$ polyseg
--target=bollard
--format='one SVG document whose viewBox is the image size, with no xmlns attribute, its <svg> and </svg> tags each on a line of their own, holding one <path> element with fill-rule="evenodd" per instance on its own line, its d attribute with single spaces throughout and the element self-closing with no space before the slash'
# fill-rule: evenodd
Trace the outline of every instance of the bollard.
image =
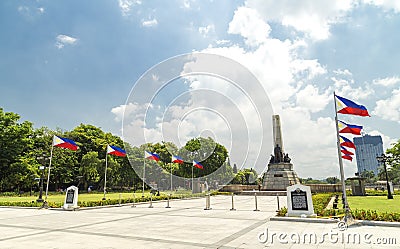
<svg viewBox="0 0 400 249">
<path fill-rule="evenodd" d="M 234 207 L 234 194 L 233 192 L 231 196 L 232 204 L 232 208 L 229 210 L 234 211 L 236 210 Z"/>
<path fill-rule="evenodd" d="M 119 193 L 119 206 L 121 206 L 121 193 Z"/>
<path fill-rule="evenodd" d="M 204 210 L 211 210 L 210 205 L 210 194 L 207 194 L 206 197 L 206 206 Z"/>
<path fill-rule="evenodd" d="M 150 197 L 150 203 L 149 208 L 153 208 L 152 202 L 152 198 L 153 194 L 151 192 Z"/>
<path fill-rule="evenodd" d="M 133 193 L 133 203 L 131 207 L 133 208 L 136 207 L 135 204 L 135 193 Z"/>
<path fill-rule="evenodd" d="M 278 194 L 276 195 L 277 199 L 277 208 L 278 206 L 277 211 L 281 210 L 280 209 L 280 204 L 279 199 L 279 195 Z"/>
<path fill-rule="evenodd" d="M 170 195 L 172 194 L 168 195 L 167 196 L 167 204 L 166 208 L 171 208 L 170 205 Z"/>
<path fill-rule="evenodd" d="M 259 211 L 261 210 L 258 210 L 257 201 L 257 196 L 256 192 L 254 193 L 255 199 L 255 207 L 254 211 Z"/>
</svg>

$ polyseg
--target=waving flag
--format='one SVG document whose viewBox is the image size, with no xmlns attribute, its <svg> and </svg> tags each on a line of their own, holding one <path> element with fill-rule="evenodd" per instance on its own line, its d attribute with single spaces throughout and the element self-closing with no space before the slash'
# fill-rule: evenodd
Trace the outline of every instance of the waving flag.
<svg viewBox="0 0 400 249">
<path fill-rule="evenodd" d="M 347 138 L 343 136 L 339 136 L 340 138 L 340 146 L 343 146 L 351 148 L 356 149 L 356 147 L 352 141 Z"/>
<path fill-rule="evenodd" d="M 62 148 L 66 148 L 75 151 L 79 148 L 78 147 L 74 141 L 69 139 L 56 136 L 54 136 L 53 139 L 53 146 L 59 147 Z"/>
<path fill-rule="evenodd" d="M 125 157 L 126 155 L 126 151 L 116 146 L 113 146 L 107 145 L 107 154 L 109 154 L 121 157 Z"/>
<path fill-rule="evenodd" d="M 341 152 L 345 155 L 354 155 L 354 153 L 350 151 L 349 151 L 344 147 L 341 146 Z"/>
<path fill-rule="evenodd" d="M 193 161 L 193 166 L 197 168 L 202 169 L 204 168 L 203 165 L 198 162 L 194 160 Z"/>
<path fill-rule="evenodd" d="M 342 97 L 335 95 L 336 97 L 336 101 L 338 110 L 337 112 L 342 114 L 346 114 L 362 116 L 370 116 L 365 106 L 356 104 L 356 103 L 352 101 Z"/>
<path fill-rule="evenodd" d="M 183 159 L 178 156 L 176 156 L 172 155 L 172 163 L 184 164 L 182 163 L 184 163 Z"/>
<path fill-rule="evenodd" d="M 342 158 L 347 160 L 352 161 L 353 158 L 349 155 L 342 155 Z"/>
<path fill-rule="evenodd" d="M 356 135 L 361 135 L 361 131 L 363 127 L 363 126 L 354 125 L 348 124 L 342 121 L 338 120 L 339 133 L 350 133 Z"/>
<path fill-rule="evenodd" d="M 146 151 L 145 152 L 144 158 L 145 156 L 145 158 L 150 160 L 159 161 L 160 159 L 159 155 L 155 154 L 157 153 L 153 153 Z"/>
</svg>

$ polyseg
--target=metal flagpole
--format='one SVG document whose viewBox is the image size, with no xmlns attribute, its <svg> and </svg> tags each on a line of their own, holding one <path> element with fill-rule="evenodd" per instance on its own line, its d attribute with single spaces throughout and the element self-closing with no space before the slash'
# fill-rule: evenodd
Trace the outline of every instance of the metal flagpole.
<svg viewBox="0 0 400 249">
<path fill-rule="evenodd" d="M 171 186 L 171 191 L 173 191 L 173 184 L 172 180 L 173 182 L 172 169 L 173 165 L 171 163 L 171 171 L 170 169 L 171 173 L 170 171 L 171 177 L 170 181 L 171 179 L 171 184 L 170 182 Z"/>
<path fill-rule="evenodd" d="M 143 180 L 142 187 L 142 197 L 144 197 L 144 192 L 145 184 L 144 180 L 145 182 L 145 162 L 146 158 L 144 156 L 143 171 L 143 177 L 142 182 Z"/>
<path fill-rule="evenodd" d="M 192 193 L 194 193 L 194 186 L 193 175 L 194 175 L 193 172 L 194 166 L 192 163 Z"/>
<path fill-rule="evenodd" d="M 105 159 L 106 163 L 105 169 L 104 184 L 104 194 L 102 199 L 105 200 L 106 200 L 106 184 L 107 176 L 108 160 L 108 146 L 107 144 L 106 155 L 106 161 Z"/>
<path fill-rule="evenodd" d="M 47 179 L 46 190 L 45 203 L 47 202 L 48 194 L 49 181 L 50 177 L 50 173 L 52 161 L 52 157 L 54 145 L 54 135 L 53 138 L 51 149 L 50 159 L 49 164 L 48 175 Z"/>
<path fill-rule="evenodd" d="M 336 95 L 334 91 L 335 116 L 336 133 L 337 137 L 337 145 L 339 162 L 341 178 L 342 189 L 343 195 L 343 200 L 345 207 L 345 222 L 346 220 L 346 223 L 348 218 L 352 218 L 351 215 L 350 210 L 348 205 L 346 192 L 344 175 L 343 162 L 341 154 L 340 143 L 339 130 L 338 121 L 337 110 Z"/>
</svg>

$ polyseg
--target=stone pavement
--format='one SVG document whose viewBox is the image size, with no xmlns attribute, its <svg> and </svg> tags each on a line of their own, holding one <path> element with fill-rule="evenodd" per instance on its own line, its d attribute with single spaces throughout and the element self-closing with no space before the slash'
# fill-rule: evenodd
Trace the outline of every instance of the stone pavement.
<svg viewBox="0 0 400 249">
<path fill-rule="evenodd" d="M 230 211 L 231 205 L 231 196 L 211 196 L 211 210 L 205 210 L 205 198 L 184 200 L 174 200 L 170 202 L 171 208 L 166 208 L 166 202 L 153 202 L 154 208 L 148 208 L 148 203 L 141 204 L 134 208 L 130 206 L 114 207 L 73 211 L 46 210 L 13 208 L 0 208 L 0 248 L 142 248 L 298 248 L 400 248 L 400 228 L 391 227 L 357 226 L 351 227 L 346 231 L 341 232 L 333 222 L 329 224 L 281 221 L 269 221 L 270 217 L 274 216 L 277 208 L 276 197 L 268 196 L 258 197 L 258 211 L 254 211 L 255 203 L 253 196 L 235 196 L 235 205 L 236 211 Z M 286 197 L 280 197 L 281 206 L 286 204 Z M 360 238 L 360 243 L 353 244 L 353 238 Z M 346 242 L 348 234 L 351 238 L 350 244 Z M 396 245 L 381 245 L 382 242 L 391 243 Z M 309 239 L 317 238 L 317 244 Z"/>
</svg>

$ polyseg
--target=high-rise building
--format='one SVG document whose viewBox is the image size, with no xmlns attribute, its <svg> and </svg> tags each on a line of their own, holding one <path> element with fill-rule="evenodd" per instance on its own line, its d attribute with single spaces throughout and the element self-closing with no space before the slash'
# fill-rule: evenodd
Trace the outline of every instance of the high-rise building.
<svg viewBox="0 0 400 249">
<path fill-rule="evenodd" d="M 353 140 L 356 147 L 355 151 L 358 171 L 360 174 L 364 171 L 373 171 L 376 176 L 379 171 L 378 169 L 380 164 L 375 157 L 382 155 L 383 151 L 383 144 L 381 136 L 371 136 L 367 134 L 360 137 L 355 137 Z"/>
</svg>

